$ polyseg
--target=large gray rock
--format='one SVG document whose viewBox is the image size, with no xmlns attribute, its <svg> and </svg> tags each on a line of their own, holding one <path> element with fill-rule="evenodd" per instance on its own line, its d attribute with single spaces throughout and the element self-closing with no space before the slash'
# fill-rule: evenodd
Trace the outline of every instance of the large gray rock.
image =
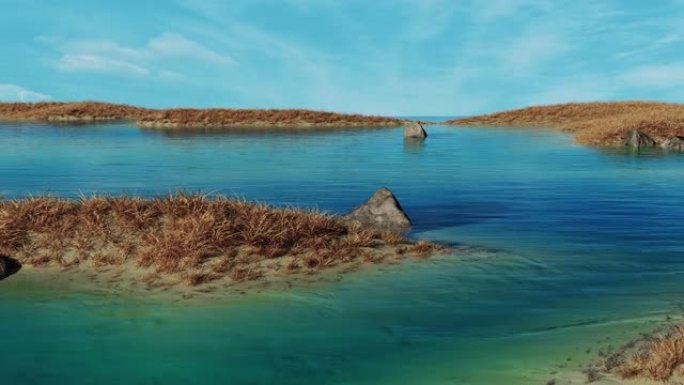
<svg viewBox="0 0 684 385">
<path fill-rule="evenodd" d="M 652 138 L 640 131 L 635 129 L 632 129 L 625 133 L 624 138 L 624 142 L 625 146 L 632 147 L 637 149 L 646 148 L 650 148 L 655 147 L 656 143 Z"/>
<path fill-rule="evenodd" d="M 402 231 L 407 229 L 411 226 L 411 222 L 392 192 L 386 188 L 380 188 L 371 196 L 369 200 L 353 209 L 350 213 L 345 216 L 348 219 L 364 225 L 389 230 L 398 231 Z"/>
<path fill-rule="evenodd" d="M 679 151 L 681 152 L 684 151 L 684 137 L 680 136 L 675 136 L 665 140 L 665 141 L 661 143 L 661 147 L 668 150 Z"/>
<path fill-rule="evenodd" d="M 427 137 L 427 134 L 422 125 L 418 122 L 408 122 L 404 127 L 404 134 L 403 134 L 405 138 L 418 138 L 422 139 Z"/>
</svg>

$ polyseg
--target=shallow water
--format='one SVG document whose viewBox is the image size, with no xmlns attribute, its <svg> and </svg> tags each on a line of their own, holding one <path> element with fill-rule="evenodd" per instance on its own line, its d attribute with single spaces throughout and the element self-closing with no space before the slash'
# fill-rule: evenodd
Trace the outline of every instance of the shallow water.
<svg viewBox="0 0 684 385">
<path fill-rule="evenodd" d="M 26 287 L 9 279 L 0 283 L 1 371 L 4 383 L 182 384 L 195 383 L 265 384 L 541 384 L 565 370 L 578 368 L 602 347 L 616 343 L 670 316 L 680 317 L 683 296 L 684 254 L 684 156 L 577 147 L 566 134 L 533 130 L 428 126 L 430 137 L 423 143 L 402 141 L 401 129 L 354 129 L 307 133 L 270 131 L 244 132 L 165 133 L 121 125 L 58 126 L 29 124 L 0 124 L 0 193 L 10 198 L 42 193 L 69 196 L 98 192 L 152 195 L 181 189 L 242 196 L 274 203 L 316 207 L 335 212 L 347 211 L 382 185 L 392 189 L 416 224 L 412 236 L 477 247 L 481 251 L 467 256 L 454 255 L 346 276 L 341 282 L 276 293 L 263 293 L 221 303 L 183 303 Z"/>
</svg>

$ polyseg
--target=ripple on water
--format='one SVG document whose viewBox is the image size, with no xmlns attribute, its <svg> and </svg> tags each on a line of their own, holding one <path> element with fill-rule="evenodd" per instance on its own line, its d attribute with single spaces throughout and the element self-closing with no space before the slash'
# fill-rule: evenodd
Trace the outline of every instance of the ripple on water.
<svg viewBox="0 0 684 385">
<path fill-rule="evenodd" d="M 415 223 L 413 236 L 474 247 L 474 251 L 352 274 L 333 285 L 319 285 L 254 296 L 227 303 L 174 302 L 91 293 L 63 292 L 57 288 L 33 294 L 2 281 L 0 322 L 3 326 L 0 346 L 13 353 L 3 357 L 3 377 L 10 383 L 224 383 L 447 384 L 541 384 L 557 372 L 577 370 L 598 349 L 621 342 L 671 316 L 680 316 L 683 295 L 684 215 L 684 157 L 655 151 L 637 154 L 620 149 L 594 149 L 575 146 L 568 135 L 545 131 L 428 126 L 430 137 L 420 145 L 406 145 L 399 129 L 349 129 L 303 135 L 291 132 L 170 133 L 142 130 L 127 125 L 67 126 L 2 124 L 0 128 L 0 192 L 10 198 L 42 193 L 70 196 L 93 192 L 159 194 L 182 188 L 343 212 L 364 200 L 379 186 L 391 187 Z"/>
</svg>

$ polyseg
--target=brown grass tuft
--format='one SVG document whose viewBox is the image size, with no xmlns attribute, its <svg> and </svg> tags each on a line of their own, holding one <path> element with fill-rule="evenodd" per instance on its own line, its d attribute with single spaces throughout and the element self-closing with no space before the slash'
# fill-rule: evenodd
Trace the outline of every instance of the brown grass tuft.
<svg viewBox="0 0 684 385">
<path fill-rule="evenodd" d="M 680 374 L 684 374 L 681 367 L 684 362 L 684 326 L 678 325 L 673 327 L 665 333 L 659 333 L 652 336 L 648 339 L 634 352 L 628 355 L 624 361 L 615 368 L 615 372 L 620 375 L 622 379 L 643 378 L 665 382 L 669 380 L 677 370 Z"/>
<path fill-rule="evenodd" d="M 612 373 L 623 379 L 640 380 L 649 380 L 668 383 L 675 378 L 681 379 L 684 374 L 684 330 L 684 325 L 673 325 L 662 331 L 649 335 L 643 335 L 637 339 L 629 342 L 620 348 L 607 352 L 599 353 L 601 359 L 588 369 L 587 373 L 596 377 L 603 373 Z"/>
</svg>

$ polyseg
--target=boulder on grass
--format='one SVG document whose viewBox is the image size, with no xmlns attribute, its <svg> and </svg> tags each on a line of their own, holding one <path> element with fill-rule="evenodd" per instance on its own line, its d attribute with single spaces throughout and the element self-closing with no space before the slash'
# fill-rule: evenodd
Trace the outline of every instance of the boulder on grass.
<svg viewBox="0 0 684 385">
<path fill-rule="evenodd" d="M 404 132 L 403 136 L 406 138 L 414 138 L 423 139 L 427 137 L 427 134 L 422 125 L 418 122 L 408 122 L 404 127 Z"/>
<path fill-rule="evenodd" d="M 684 137 L 680 136 L 675 136 L 665 140 L 661 145 L 662 148 L 669 150 L 677 151 L 681 152 L 684 151 Z"/>
<path fill-rule="evenodd" d="M 345 216 L 348 220 L 356 222 L 364 226 L 379 228 L 384 230 L 397 231 L 405 231 L 411 226 L 411 222 L 392 192 L 388 189 L 383 187 L 379 189 L 364 203 L 358 206 Z"/>
<path fill-rule="evenodd" d="M 626 146 L 638 149 L 645 148 L 650 148 L 655 147 L 656 143 L 654 140 L 644 133 L 640 131 L 635 129 L 631 129 L 625 133 L 624 138 L 624 142 L 625 146 Z"/>
</svg>

